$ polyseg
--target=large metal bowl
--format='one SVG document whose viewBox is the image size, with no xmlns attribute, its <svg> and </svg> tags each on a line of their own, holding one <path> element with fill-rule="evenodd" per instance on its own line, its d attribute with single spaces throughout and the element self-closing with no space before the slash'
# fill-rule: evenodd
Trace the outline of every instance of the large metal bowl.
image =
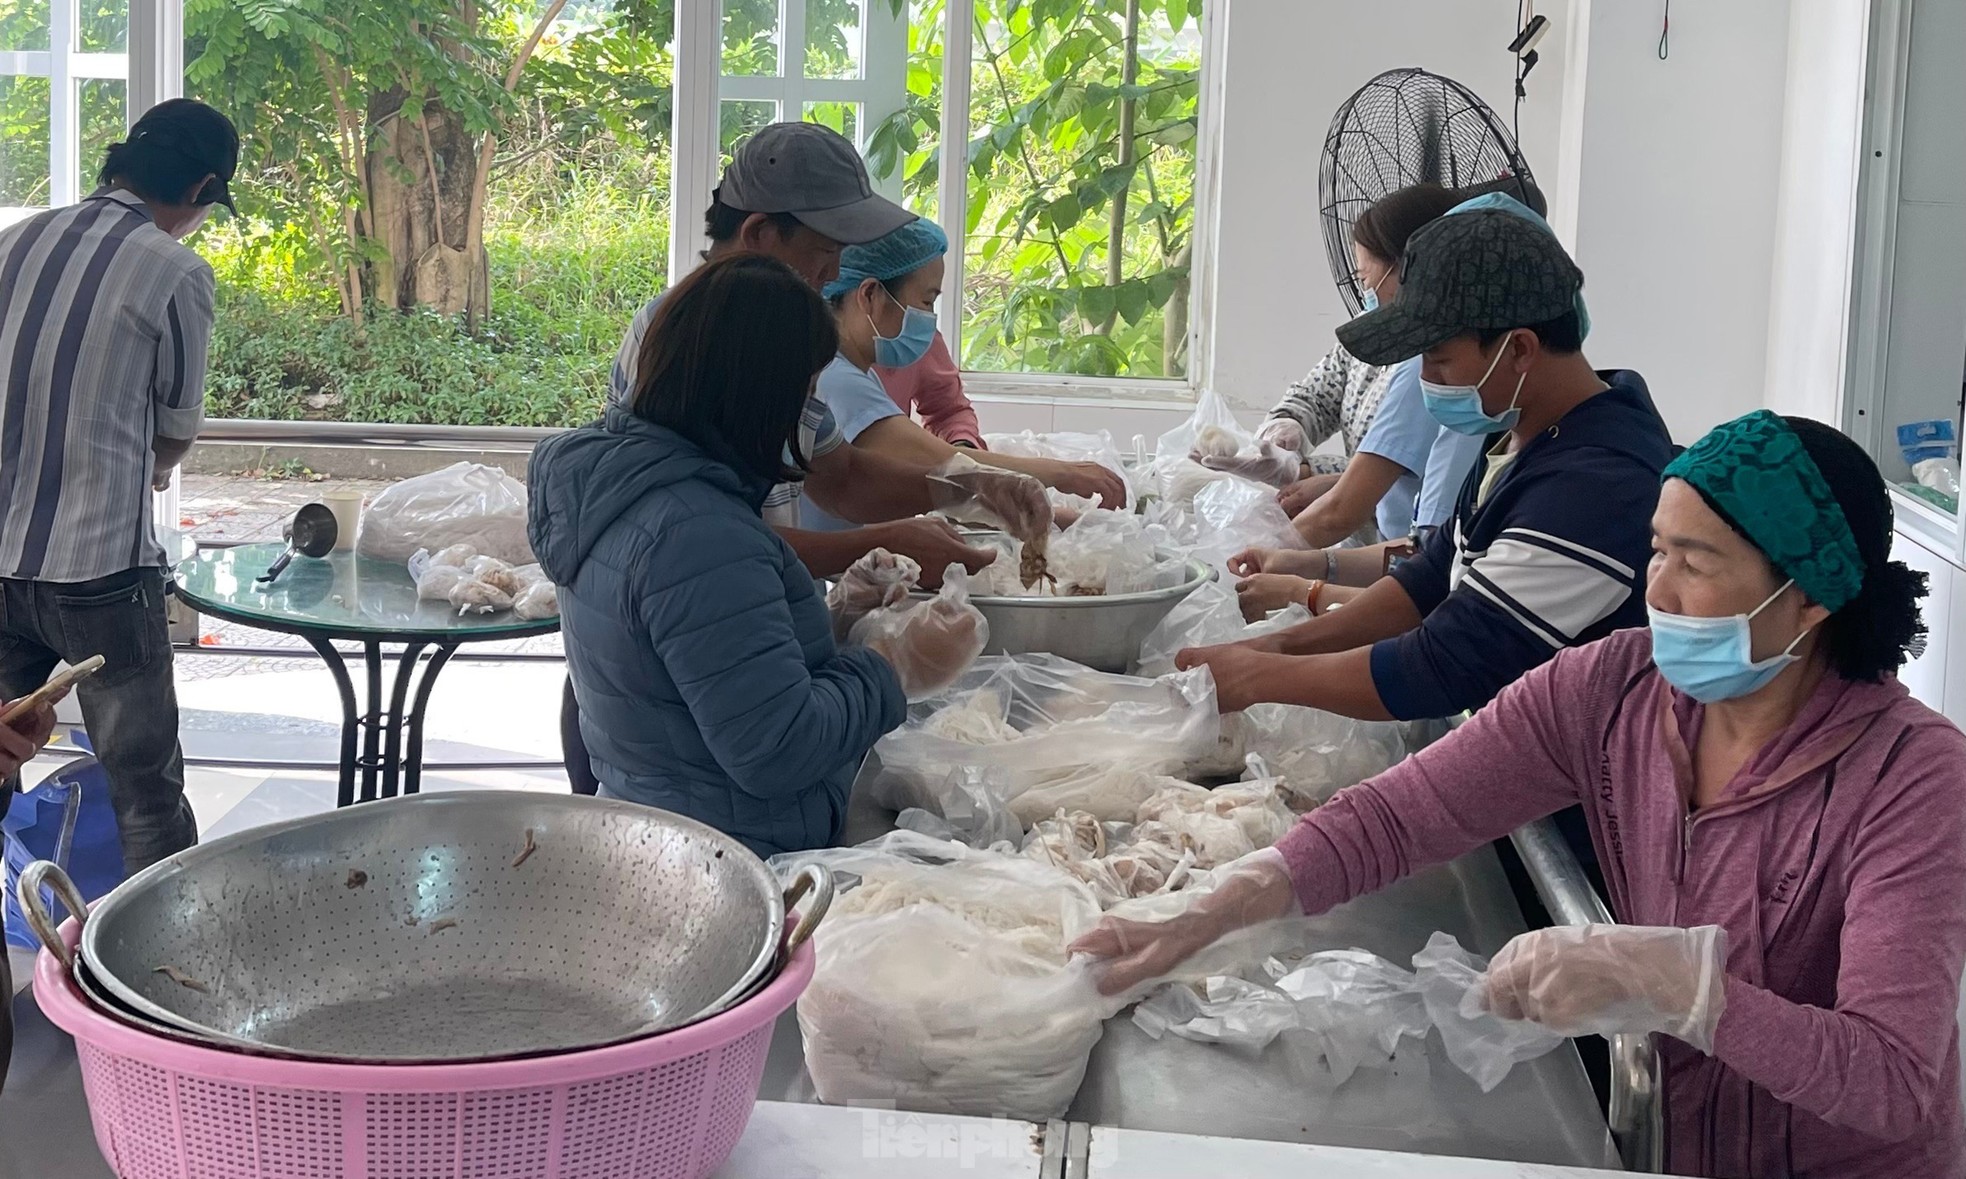
<svg viewBox="0 0 1966 1179">
<path fill-rule="evenodd" d="M 787 904 L 817 885 L 804 933 L 830 899 L 829 879 L 805 879 L 787 896 L 760 859 L 733 838 L 680 816 L 635 804 L 565 795 L 479 791 L 378 802 L 244 832 L 185 851 L 134 876 L 95 905 L 82 926 L 81 954 L 92 981 L 141 1018 L 186 1029 L 215 1044 L 317 1059 L 392 1062 L 454 1062 L 593 1048 L 680 1027 L 726 1009 L 751 993 L 779 959 Z M 61 881 L 58 869 L 44 862 L 23 873 L 22 887 L 47 879 Z"/>
<path fill-rule="evenodd" d="M 1137 658 L 1143 641 L 1179 602 L 1218 575 L 1214 568 L 1200 560 L 1186 561 L 1188 576 L 1180 584 L 1163 589 L 1118 595 L 1075 597 L 1014 597 L 974 596 L 971 601 L 988 621 L 990 634 L 984 654 L 1049 653 L 1102 672 L 1126 673 Z"/>
</svg>

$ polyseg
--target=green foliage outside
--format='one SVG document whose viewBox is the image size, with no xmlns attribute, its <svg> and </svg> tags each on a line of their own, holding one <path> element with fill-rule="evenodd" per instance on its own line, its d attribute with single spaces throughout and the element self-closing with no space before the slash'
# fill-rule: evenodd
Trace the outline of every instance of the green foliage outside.
<svg viewBox="0 0 1966 1179">
<path fill-rule="evenodd" d="M 234 113 L 246 138 L 238 193 L 246 218 L 209 227 L 193 243 L 214 263 L 220 290 L 208 409 L 213 416 L 563 426 L 596 413 L 622 331 L 637 307 L 666 283 L 672 0 L 573 0 L 506 93 L 503 75 L 545 5 L 538 0 L 392 0 L 186 0 L 188 90 Z M 1154 377 L 1184 372 L 1201 0 L 976 0 L 964 367 Z M 484 187 L 483 239 L 489 263 L 490 311 L 478 322 L 373 304 L 378 245 L 365 224 L 365 151 L 413 188 L 413 168 L 377 143 L 377 118 L 413 118 L 441 114 L 462 137 L 495 132 L 496 153 Z M 907 204 L 928 216 L 937 211 L 944 0 L 863 0 L 874 7 L 908 4 L 907 106 L 874 128 L 868 154 L 876 176 L 899 180 Z M 773 73 L 776 0 L 725 0 L 724 69 L 731 74 Z M 849 39 L 862 13 L 857 0 L 808 0 L 807 77 L 850 75 Z M 45 160 L 45 100 L 0 81 L 0 183 L 16 174 L 13 155 Z M 724 150 L 771 116 L 769 104 L 723 104 Z M 0 48 L 13 48 L 30 4 L 0 0 Z M 816 103 L 803 114 L 852 135 L 854 108 Z"/>
</svg>

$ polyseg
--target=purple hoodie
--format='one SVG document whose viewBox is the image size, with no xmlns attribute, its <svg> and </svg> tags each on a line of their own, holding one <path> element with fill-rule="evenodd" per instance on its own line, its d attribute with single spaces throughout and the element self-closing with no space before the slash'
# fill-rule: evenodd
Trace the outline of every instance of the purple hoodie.
<svg viewBox="0 0 1966 1179">
<path fill-rule="evenodd" d="M 1693 749 L 1705 709 L 1667 686 L 1650 662 L 1649 634 L 1641 628 L 1569 651 L 1527 674 L 1452 736 L 1312 812 L 1280 843 L 1305 911 L 1316 914 L 1428 864 L 1445 861 L 1570 804 L 1583 805 L 1620 920 L 1647 926 L 1721 924 L 1728 933 L 1726 1000 L 1712 1058 L 1663 1036 L 1669 1172 L 1703 1176 L 1943 1179 L 1966 1174 L 1966 1122 L 1961 1113 L 1957 1002 L 1966 949 L 1966 734 L 1910 697 L 1894 679 L 1870 685 L 1827 674 L 1791 725 L 1743 767 L 1720 801 L 1688 818 Z"/>
</svg>

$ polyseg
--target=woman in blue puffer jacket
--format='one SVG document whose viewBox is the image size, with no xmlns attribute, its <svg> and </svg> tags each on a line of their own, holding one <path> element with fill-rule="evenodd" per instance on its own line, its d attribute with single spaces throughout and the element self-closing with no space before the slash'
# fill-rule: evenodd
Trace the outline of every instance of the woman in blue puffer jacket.
<svg viewBox="0 0 1966 1179">
<path fill-rule="evenodd" d="M 530 537 L 545 571 L 558 586 L 565 643 L 584 735 L 605 795 L 676 811 L 734 835 L 762 856 L 829 845 L 842 833 L 851 781 L 870 746 L 904 720 L 907 699 L 952 680 L 980 645 L 963 616 L 921 608 L 880 645 L 838 650 L 826 605 L 797 555 L 761 519 L 760 508 L 774 482 L 799 478 L 804 460 L 796 451 L 799 416 L 815 377 L 838 352 L 831 310 L 793 270 L 763 255 L 734 255 L 702 266 L 669 293 L 644 340 L 637 391 L 628 406 L 611 406 L 605 419 L 539 445 L 530 464 Z"/>
</svg>

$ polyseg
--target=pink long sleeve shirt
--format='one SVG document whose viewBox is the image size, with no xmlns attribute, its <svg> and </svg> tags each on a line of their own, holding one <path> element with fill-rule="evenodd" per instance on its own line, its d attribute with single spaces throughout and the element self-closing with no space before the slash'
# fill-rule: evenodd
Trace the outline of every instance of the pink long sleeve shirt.
<svg viewBox="0 0 1966 1179">
<path fill-rule="evenodd" d="M 895 404 L 905 413 L 915 413 L 929 432 L 949 443 L 966 443 L 985 450 L 976 413 L 965 393 L 959 371 L 942 335 L 938 332 L 926 354 L 914 364 L 902 368 L 876 367 L 875 371 Z"/>
<path fill-rule="evenodd" d="M 1792 724 L 1738 772 L 1719 802 L 1689 815 L 1691 760 L 1705 709 L 1666 685 L 1651 664 L 1648 632 L 1639 628 L 1559 655 L 1521 679 L 1452 736 L 1309 814 L 1280 844 L 1305 911 L 1316 914 L 1425 865 L 1447 860 L 1572 803 L 1583 805 L 1619 919 L 1644 926 L 1722 925 L 1729 934 L 1725 1005 L 1712 1057 L 1663 1036 L 1669 1172 L 1702 1176 L 1942 1179 L 1966 1174 L 1956 1003 L 1966 950 L 1966 736 L 1891 680 L 1872 685 L 1827 674 Z"/>
</svg>

